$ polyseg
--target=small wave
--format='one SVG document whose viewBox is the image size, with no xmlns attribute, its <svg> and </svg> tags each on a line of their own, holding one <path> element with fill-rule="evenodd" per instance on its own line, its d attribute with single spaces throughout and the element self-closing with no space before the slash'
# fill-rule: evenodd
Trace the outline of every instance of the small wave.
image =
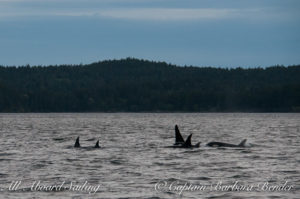
<svg viewBox="0 0 300 199">
<path fill-rule="evenodd" d="M 89 139 L 84 140 L 86 141 L 93 141 L 97 139 L 95 138 L 91 138 Z"/>
<path fill-rule="evenodd" d="M 251 155 L 253 156 L 248 156 L 249 159 L 256 160 L 261 158 L 261 156 L 257 155 Z"/>
<path fill-rule="evenodd" d="M 43 164 L 39 163 L 32 166 L 34 169 L 39 169 L 47 166 L 47 164 Z"/>
<path fill-rule="evenodd" d="M 51 138 L 55 141 L 63 141 L 67 139 L 64 138 Z"/>
<path fill-rule="evenodd" d="M 171 166 L 178 165 L 178 163 L 177 162 L 169 163 L 158 162 L 154 162 L 153 164 L 159 166 Z"/>
<path fill-rule="evenodd" d="M 120 165 L 124 164 L 124 161 L 122 160 L 112 160 L 109 162 L 115 165 Z"/>
<path fill-rule="evenodd" d="M 191 177 L 188 179 L 193 180 L 211 180 L 211 178 L 202 176 L 198 177 Z"/>
<path fill-rule="evenodd" d="M 284 170 L 282 171 L 278 171 L 278 173 L 282 173 L 291 174 L 297 174 L 300 172 L 296 170 Z"/>
<path fill-rule="evenodd" d="M 270 159 L 281 160 L 287 160 L 291 157 L 287 157 L 283 156 L 284 157 L 280 156 L 268 156 L 270 157 L 266 157 L 266 159 Z"/>
<path fill-rule="evenodd" d="M 174 178 L 169 178 L 165 180 L 169 182 L 177 181 L 186 182 L 185 180 Z"/>
<path fill-rule="evenodd" d="M 273 199 L 274 197 L 274 199 L 279 198 L 283 198 L 280 196 L 270 196 L 268 197 Z"/>
<path fill-rule="evenodd" d="M 202 150 L 199 149 L 187 148 L 190 149 L 182 152 L 183 154 L 187 153 L 191 154 L 194 153 L 198 153 Z"/>
<path fill-rule="evenodd" d="M 233 194 L 226 193 L 224 194 L 212 196 L 207 197 L 207 199 L 219 199 L 220 198 L 224 199 L 231 198 L 229 199 L 235 198 L 231 195 Z"/>
<path fill-rule="evenodd" d="M 150 143 L 147 145 L 151 148 L 157 148 L 157 145 L 154 143 Z"/>
<path fill-rule="evenodd" d="M 14 159 L 0 159 L 0 162 L 11 161 Z"/>
<path fill-rule="evenodd" d="M 0 156 L 6 156 L 15 155 L 17 153 L 0 153 Z"/>
<path fill-rule="evenodd" d="M 0 177 L 7 177 L 8 175 L 9 174 L 0 173 Z"/>
<path fill-rule="evenodd" d="M 245 154 L 252 153 L 252 151 L 250 150 L 245 150 L 245 149 L 240 152 L 242 153 L 247 153 Z"/>
<path fill-rule="evenodd" d="M 95 160 L 91 160 L 88 162 L 92 164 L 95 163 L 100 163 L 104 161 L 101 159 L 93 159 Z M 102 166 L 101 165 L 97 165 L 97 167 L 101 168 Z"/>
<path fill-rule="evenodd" d="M 73 159 L 67 158 L 66 160 L 69 162 L 74 162 L 79 160 L 77 159 Z"/>
<path fill-rule="evenodd" d="M 243 175 L 237 174 L 239 175 L 234 175 L 229 178 L 232 178 L 237 179 L 251 177 L 248 175 Z"/>
</svg>

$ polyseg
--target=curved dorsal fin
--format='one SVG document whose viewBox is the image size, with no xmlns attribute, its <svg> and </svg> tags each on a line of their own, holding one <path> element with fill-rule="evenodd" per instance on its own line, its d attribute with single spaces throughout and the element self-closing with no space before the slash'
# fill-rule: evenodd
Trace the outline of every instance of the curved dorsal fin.
<svg viewBox="0 0 300 199">
<path fill-rule="evenodd" d="M 241 146 L 244 147 L 247 140 L 248 139 L 243 139 L 245 140 L 242 140 L 240 144 L 237 146 Z"/>
<path fill-rule="evenodd" d="M 190 134 L 184 144 L 184 147 L 191 147 L 192 145 L 191 144 L 191 140 L 192 134 Z"/>
<path fill-rule="evenodd" d="M 175 125 L 175 144 L 182 143 L 184 143 L 185 142 L 181 134 L 177 125 Z"/>
<path fill-rule="evenodd" d="M 99 139 L 96 143 L 94 148 L 100 148 L 99 143 Z"/>
<path fill-rule="evenodd" d="M 79 138 L 79 136 L 78 136 L 75 142 L 74 148 L 75 147 L 80 147 Z"/>
<path fill-rule="evenodd" d="M 195 146 L 194 144 L 194 147 L 200 147 L 200 143 L 202 142 L 198 142 Z"/>
</svg>

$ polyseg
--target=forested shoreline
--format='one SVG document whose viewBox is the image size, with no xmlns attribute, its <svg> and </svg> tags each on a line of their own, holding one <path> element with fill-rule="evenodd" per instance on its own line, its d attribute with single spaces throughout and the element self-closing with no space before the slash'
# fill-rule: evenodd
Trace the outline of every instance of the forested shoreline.
<svg viewBox="0 0 300 199">
<path fill-rule="evenodd" d="M 0 112 L 300 112 L 300 65 L 290 66 L 276 66 L 264 68 L 253 68 L 249 69 L 237 68 L 232 69 L 207 67 L 177 66 L 161 62 L 155 62 L 129 58 L 120 60 L 111 60 L 82 65 L 36 66 L 5 67 L 0 65 Z"/>
</svg>

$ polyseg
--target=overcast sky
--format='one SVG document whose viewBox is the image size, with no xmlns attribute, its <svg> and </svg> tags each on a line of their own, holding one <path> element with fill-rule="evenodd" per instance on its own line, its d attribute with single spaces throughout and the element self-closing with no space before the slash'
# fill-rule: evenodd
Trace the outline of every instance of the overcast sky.
<svg viewBox="0 0 300 199">
<path fill-rule="evenodd" d="M 165 62 L 182 65 L 229 67 L 254 67 L 281 64 L 285 65 L 300 64 L 300 1 L 296 0 L 0 0 L 0 65 L 27 65 L 72 64 L 89 63 L 102 60 L 132 57 Z"/>
</svg>

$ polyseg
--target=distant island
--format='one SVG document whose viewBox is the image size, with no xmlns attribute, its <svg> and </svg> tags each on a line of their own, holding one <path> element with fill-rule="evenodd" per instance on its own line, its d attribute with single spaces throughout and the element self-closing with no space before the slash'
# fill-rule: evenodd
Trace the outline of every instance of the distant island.
<svg viewBox="0 0 300 199">
<path fill-rule="evenodd" d="M 249 69 L 237 68 L 232 69 L 224 68 L 181 66 L 172 65 L 162 62 L 156 62 L 127 58 L 127 59 L 103 61 L 85 65 L 34 66 L 6 67 L 0 65 L 0 112 L 300 112 L 300 65 L 290 66 L 275 66 L 264 68 L 253 68 Z"/>
</svg>

